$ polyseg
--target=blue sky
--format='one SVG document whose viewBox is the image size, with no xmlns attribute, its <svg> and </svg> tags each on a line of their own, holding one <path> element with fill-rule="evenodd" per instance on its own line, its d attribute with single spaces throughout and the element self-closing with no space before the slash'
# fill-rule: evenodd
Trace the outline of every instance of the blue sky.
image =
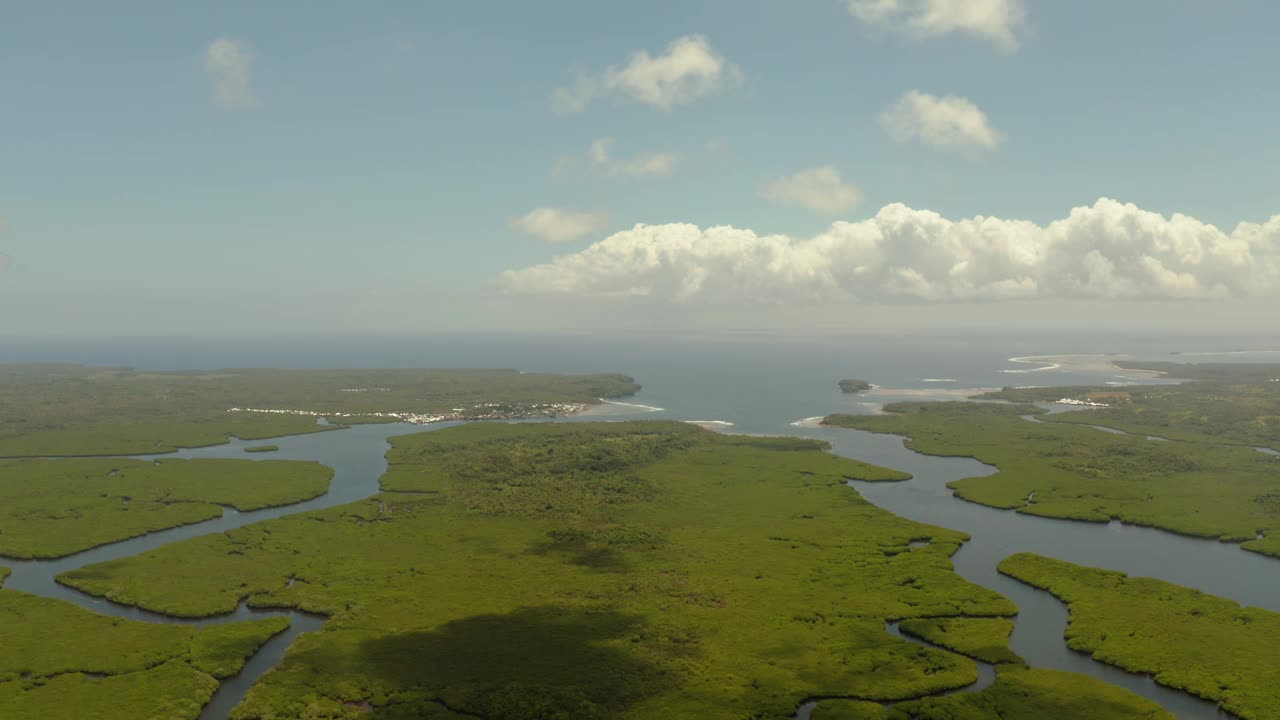
<svg viewBox="0 0 1280 720">
<path fill-rule="evenodd" d="M 632 285 L 573 254 L 635 224 L 725 226 L 804 241 L 843 221 L 867 221 L 893 202 L 956 221 L 981 215 L 1045 225 L 1105 196 L 1166 217 L 1179 212 L 1221 229 L 1221 238 L 1170 230 L 1163 238 L 1199 237 L 1197 254 L 1231 242 L 1237 222 L 1267 223 L 1280 209 L 1278 4 L 1261 0 L 1151 0 L 1052 2 L 1045 0 L 763 0 L 624 3 L 472 1 L 463 3 L 46 2 L 6 8 L 0 36 L 0 252 L 11 258 L 0 277 L 0 329 L 127 327 L 324 325 L 317 308 L 342 302 L 361 309 L 340 321 L 428 329 L 451 321 L 414 308 L 448 309 L 453 324 L 518 325 L 532 306 L 557 316 L 549 328 L 591 324 L 573 311 L 612 288 L 647 299 L 643 309 L 609 298 L 616 312 L 669 313 L 671 307 L 723 308 L 750 298 L 800 307 L 968 301 L 1260 301 L 1274 291 L 1279 230 L 1264 228 L 1244 257 L 1208 270 L 1157 258 L 1173 280 L 1126 276 L 1122 256 L 1157 252 L 1104 249 L 1131 242 L 1126 212 L 1111 212 L 1103 254 L 1120 270 L 1051 291 L 1042 267 L 943 286 L 924 269 L 919 289 L 901 289 L 907 238 L 884 235 L 874 283 L 847 269 L 860 261 L 846 249 L 800 279 L 775 277 L 796 248 L 758 247 L 773 258 L 764 279 L 737 275 L 739 238 L 712 260 L 672 255 L 671 268 L 623 269 Z M 657 61 L 681 38 L 698 38 L 700 57 L 720 63 L 719 74 L 663 107 L 623 81 L 601 90 L 580 112 L 555 112 L 551 96 L 581 74 L 606 87 L 610 70 L 662 71 L 632 60 L 638 51 Z M 946 143 L 930 142 L 927 131 L 893 128 L 885 116 L 911 92 L 940 101 L 950 95 L 977 110 L 995 141 L 983 146 L 969 127 Z M 516 221 L 539 207 L 577 216 L 590 229 L 546 241 Z M 777 180 L 825 167 L 848 192 L 813 204 L 814 176 L 800 176 L 789 195 L 768 190 Z M 597 255 L 674 247 L 670 233 L 654 232 L 597 250 Z M 949 231 L 917 241 L 924 257 L 958 237 Z M 1044 242 L 1011 229 L 1006 256 Z M 233 48 L 230 64 L 210 65 L 211 46 L 221 40 Z M 1001 264 L 991 260 L 967 245 L 959 262 Z M 607 158 L 591 159 L 591 144 L 606 138 Z M 1005 298 L 1007 288 L 1028 282 L 1037 289 Z M 1083 247 L 1070 229 L 1057 247 Z M 540 275 L 502 275 L 540 265 Z"/>
</svg>

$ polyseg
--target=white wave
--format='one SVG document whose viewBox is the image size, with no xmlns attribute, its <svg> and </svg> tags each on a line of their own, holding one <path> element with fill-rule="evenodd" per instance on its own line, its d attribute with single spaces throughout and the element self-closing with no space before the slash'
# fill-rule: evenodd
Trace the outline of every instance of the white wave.
<svg viewBox="0 0 1280 720">
<path fill-rule="evenodd" d="M 685 420 L 684 423 L 702 426 L 730 427 L 736 424 L 732 422 L 723 420 Z"/>
<path fill-rule="evenodd" d="M 821 423 L 825 416 L 817 416 L 791 422 L 790 425 L 794 427 L 801 427 L 812 428 L 821 426 Z"/>
<path fill-rule="evenodd" d="M 957 382 L 957 379 L 945 378 L 925 378 L 920 381 L 931 383 L 948 383 Z"/>
<path fill-rule="evenodd" d="M 664 412 L 665 408 L 633 403 L 627 403 L 600 398 L 601 402 L 612 405 L 637 408 L 653 412 Z"/>
</svg>

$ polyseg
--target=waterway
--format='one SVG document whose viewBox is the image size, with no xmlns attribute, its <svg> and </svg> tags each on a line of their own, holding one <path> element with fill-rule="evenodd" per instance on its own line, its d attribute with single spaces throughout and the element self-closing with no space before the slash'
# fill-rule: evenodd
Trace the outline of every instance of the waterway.
<svg viewBox="0 0 1280 720">
<path fill-rule="evenodd" d="M 902 483 L 852 483 L 868 500 L 903 517 L 964 531 L 973 537 L 954 557 L 955 568 L 965 578 L 1009 596 L 1021 609 L 1010 644 L 1033 666 L 1084 673 L 1130 689 L 1161 704 L 1182 720 L 1230 717 L 1207 702 L 1100 663 L 1065 647 L 1066 608 L 1051 596 L 998 574 L 997 563 L 1015 552 L 1034 552 L 1076 563 L 1153 577 L 1280 612 L 1280 563 L 1230 545 L 1115 523 L 1104 525 L 1047 519 L 984 507 L 954 498 L 945 484 L 956 479 L 989 474 L 995 469 L 970 459 L 929 457 L 906 450 L 900 437 L 794 423 L 799 418 L 836 412 L 876 412 L 880 403 L 900 399 L 956 399 L 973 388 L 998 387 L 1033 371 L 1037 384 L 1150 382 L 1158 379 L 1095 363 L 1010 364 L 1000 349 L 927 355 L 886 353 L 792 356 L 786 362 L 774 350 L 743 356 L 733 347 L 718 346 L 685 354 L 649 353 L 591 368 L 566 362 L 562 370 L 624 369 L 647 385 L 632 405 L 604 405 L 578 420 L 646 418 L 711 419 L 713 428 L 729 432 L 803 435 L 829 441 L 835 453 L 911 472 L 913 479 Z M 444 427 L 388 424 L 270 440 L 281 450 L 259 456 L 244 454 L 245 442 L 179 452 L 178 457 L 318 460 L 336 471 L 328 494 L 300 504 L 245 513 L 229 510 L 219 519 L 148 535 L 53 561 L 0 560 L 14 571 L 4 587 L 72 602 L 96 612 L 146 622 L 225 622 L 283 613 L 242 607 L 231 615 L 195 621 L 180 620 L 96 599 L 55 583 L 55 575 L 101 561 L 132 556 L 177 541 L 272 518 L 358 501 L 377 492 L 390 436 Z M 261 675 L 277 663 L 298 634 L 319 628 L 323 618 L 287 612 L 293 622 L 289 631 L 271 640 L 237 677 L 225 681 L 201 720 L 223 720 Z M 528 355 L 506 362 L 426 362 L 398 364 L 495 366 L 512 365 L 538 370 L 548 369 L 548 357 Z M 833 388 L 834 378 L 863 376 L 883 387 L 868 395 L 843 396 Z M 265 365 L 269 362 L 239 362 L 226 365 Z"/>
</svg>

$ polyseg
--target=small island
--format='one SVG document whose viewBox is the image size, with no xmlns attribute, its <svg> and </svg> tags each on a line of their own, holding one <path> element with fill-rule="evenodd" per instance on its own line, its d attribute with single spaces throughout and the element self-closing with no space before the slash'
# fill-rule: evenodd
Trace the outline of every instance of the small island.
<svg viewBox="0 0 1280 720">
<path fill-rule="evenodd" d="M 853 394 L 865 392 L 871 389 L 873 386 L 865 380 L 855 379 L 841 379 L 838 383 L 841 390 L 847 394 Z"/>
<path fill-rule="evenodd" d="M 279 445 L 262 445 L 252 446 L 244 448 L 244 452 L 249 453 L 264 453 L 275 452 L 279 450 Z"/>
</svg>

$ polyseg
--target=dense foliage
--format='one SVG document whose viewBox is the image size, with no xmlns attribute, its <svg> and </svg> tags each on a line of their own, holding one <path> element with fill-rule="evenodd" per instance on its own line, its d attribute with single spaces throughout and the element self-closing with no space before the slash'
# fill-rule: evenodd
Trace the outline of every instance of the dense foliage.
<svg viewBox="0 0 1280 720">
<path fill-rule="evenodd" d="M 634 394 L 640 387 L 624 375 L 558 375 L 507 370 L 290 370 L 256 369 L 179 372 L 152 372 L 73 365 L 0 365 L 0 457 L 75 455 L 139 454 L 225 443 L 227 435 L 255 439 L 328 430 L 335 426 L 317 425 L 314 416 L 302 415 L 227 412 L 230 408 L 245 407 L 328 413 L 444 413 L 498 403 L 514 414 L 539 414 L 533 406 L 556 403 L 596 403 L 599 399 Z M 378 421 L 372 416 L 343 421 Z"/>
<path fill-rule="evenodd" d="M 1140 436 L 1108 434 L 1092 428 L 1062 423 L 1032 423 L 1019 416 L 1037 411 L 1033 406 L 986 403 L 900 403 L 887 406 L 888 415 L 832 415 L 823 420 L 829 425 L 909 436 L 908 448 L 928 454 L 972 457 L 1000 468 L 994 475 L 964 479 L 949 483 L 959 497 L 983 504 L 1041 516 L 1102 522 L 1115 518 L 1130 523 L 1240 543 L 1247 549 L 1280 556 L 1280 508 L 1269 500 L 1280 493 L 1280 459 L 1245 448 L 1199 443 L 1155 442 Z"/>
<path fill-rule="evenodd" d="M 1046 720 L 1173 720 L 1173 716 L 1157 705 L 1128 691 L 1088 676 L 1051 670 L 1006 667 L 1001 669 L 995 683 L 982 691 L 903 703 L 888 714 L 889 720 L 1016 720 L 1042 718 Z"/>
<path fill-rule="evenodd" d="M 1127 386 L 1122 391 L 1112 387 L 1085 387 L 1008 389 L 984 397 L 1022 402 L 1051 402 L 1064 398 L 1096 402 L 1107 406 L 1047 416 L 1046 420 L 1065 423 L 1097 424 L 1143 435 L 1153 435 L 1182 441 L 1263 446 L 1280 449 L 1280 364 L 1219 364 L 1187 365 L 1163 363 L 1117 363 L 1123 368 L 1156 370 L 1191 382 L 1168 385 Z"/>
<path fill-rule="evenodd" d="M 864 501 L 844 483 L 847 477 L 884 477 L 889 471 L 826 454 L 815 441 L 724 436 L 679 423 L 472 425 L 395 439 L 386 485 L 397 490 L 360 503 L 276 520 L 171 545 L 138 557 L 92 566 L 59 579 L 94 594 L 188 616 L 226 611 L 245 597 L 254 605 L 296 607 L 332 616 L 322 631 L 301 636 L 278 669 L 262 679 L 235 718 L 358 718 L 369 708 L 379 717 L 443 717 L 447 708 L 499 720 L 616 717 L 789 718 L 803 698 L 833 694 L 879 701 L 899 700 L 969 684 L 978 677 L 972 660 L 898 639 L 884 630 L 885 620 L 917 617 L 1008 616 L 1017 611 L 1008 601 L 955 575 L 949 559 L 965 536 L 895 517 Z"/>
<path fill-rule="evenodd" d="M 279 450 L 279 445 L 270 444 L 268 445 L 261 445 L 245 447 L 243 452 L 250 453 L 264 453 L 275 452 Z"/>
<path fill-rule="evenodd" d="M 871 389 L 872 385 L 868 381 L 857 379 L 841 379 L 838 383 L 841 390 L 845 393 L 860 393 Z"/>
<path fill-rule="evenodd" d="M 142 623 L 97 615 L 67 603 L 9 590 L 0 590 L 0 716 L 7 719 L 86 718 L 149 718 L 160 719 L 195 718 L 218 686 L 217 678 L 234 676 L 263 643 L 289 626 L 287 617 L 199 628 L 183 625 Z"/>
<path fill-rule="evenodd" d="M 225 505 L 244 511 L 299 502 L 326 493 L 333 470 L 312 462 L 228 460 L 192 460 L 168 459 L 154 463 L 127 459 L 77 459 L 49 460 L 31 459 L 0 461 L 0 555 L 22 558 L 55 558 L 154 531 L 219 517 Z"/>
<path fill-rule="evenodd" d="M 1122 573 L 1089 568 L 1025 553 L 1010 557 L 1000 564 L 1000 572 L 1052 593 L 1070 606 L 1070 621 L 1066 635 L 1069 647 L 1092 654 L 1095 659 L 1138 673 L 1151 673 L 1156 681 L 1218 702 L 1226 709 L 1247 720 L 1273 720 L 1280 705 L 1280 614 L 1251 607 L 1242 607 L 1235 602 L 1154 579 L 1129 577 Z"/>
<path fill-rule="evenodd" d="M 889 709 L 883 704 L 857 700 L 839 699 L 834 699 L 821 702 L 814 709 L 810 716 L 812 720 L 884 720 L 888 717 Z"/>
<path fill-rule="evenodd" d="M 1013 621 L 1006 618 L 982 618 L 956 617 L 952 618 L 924 618 L 903 620 L 898 627 L 902 632 L 930 643 L 992 664 L 1023 663 L 1022 659 L 1008 647 L 1008 641 L 1014 627 Z"/>
</svg>

